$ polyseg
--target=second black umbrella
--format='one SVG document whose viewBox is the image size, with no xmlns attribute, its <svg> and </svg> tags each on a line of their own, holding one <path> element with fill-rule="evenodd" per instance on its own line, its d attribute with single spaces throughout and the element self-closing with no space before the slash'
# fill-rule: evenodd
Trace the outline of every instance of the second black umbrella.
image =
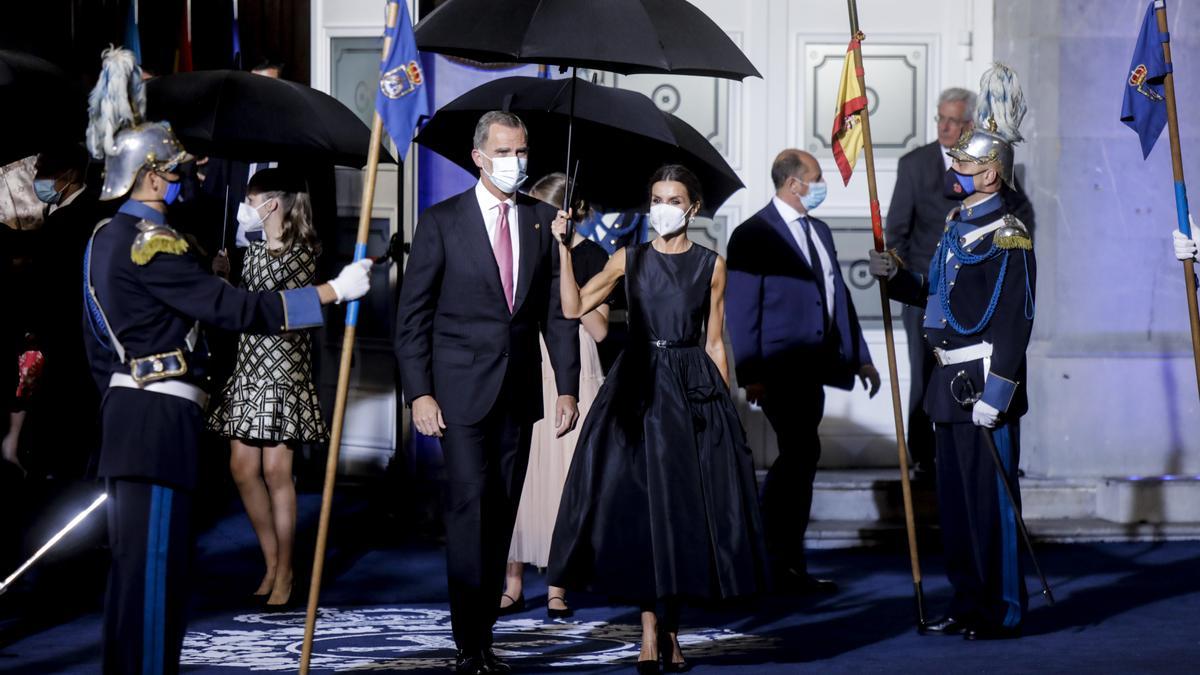
<svg viewBox="0 0 1200 675">
<path fill-rule="evenodd" d="M 611 210 L 642 209 L 648 204 L 648 179 L 661 164 L 681 162 L 696 173 L 704 191 L 704 213 L 711 214 L 744 183 L 707 139 L 681 119 L 658 109 L 650 99 L 641 93 L 577 81 L 575 87 L 573 156 L 579 160 L 578 181 L 582 195 Z M 529 77 L 510 77 L 489 82 L 466 93 L 437 111 L 415 140 L 473 173 L 479 173 L 471 157 L 473 130 L 481 115 L 490 110 L 507 110 L 520 116 L 529 130 L 529 173 L 531 181 L 563 168 L 567 152 L 567 129 L 570 117 L 570 80 L 551 80 Z"/>
</svg>

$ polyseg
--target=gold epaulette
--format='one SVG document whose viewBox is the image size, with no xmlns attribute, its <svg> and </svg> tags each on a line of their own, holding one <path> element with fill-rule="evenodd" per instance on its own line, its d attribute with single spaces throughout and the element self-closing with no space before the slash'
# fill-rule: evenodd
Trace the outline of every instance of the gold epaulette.
<svg viewBox="0 0 1200 675">
<path fill-rule="evenodd" d="M 185 253 L 190 249 L 186 240 L 179 232 L 166 225 L 156 225 L 144 220 L 136 225 L 140 231 L 133 243 L 131 249 L 131 260 L 138 265 L 146 265 L 159 253 L 178 255 Z"/>
<path fill-rule="evenodd" d="M 1025 225 L 1017 218 L 1009 213 L 1003 216 L 1004 224 L 995 232 L 994 241 L 997 247 L 1004 249 L 1015 249 L 1032 250 L 1033 246 L 1031 237 Z"/>
</svg>

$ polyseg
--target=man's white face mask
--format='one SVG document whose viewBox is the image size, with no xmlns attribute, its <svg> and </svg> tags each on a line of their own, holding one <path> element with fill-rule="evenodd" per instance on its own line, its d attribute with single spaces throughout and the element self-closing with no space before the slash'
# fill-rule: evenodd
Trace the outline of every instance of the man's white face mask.
<svg viewBox="0 0 1200 675">
<path fill-rule="evenodd" d="M 491 158 L 480 150 L 480 155 L 492 162 L 492 172 L 483 170 L 497 189 L 506 194 L 513 194 L 526 180 L 527 158 L 511 156 Z"/>
</svg>

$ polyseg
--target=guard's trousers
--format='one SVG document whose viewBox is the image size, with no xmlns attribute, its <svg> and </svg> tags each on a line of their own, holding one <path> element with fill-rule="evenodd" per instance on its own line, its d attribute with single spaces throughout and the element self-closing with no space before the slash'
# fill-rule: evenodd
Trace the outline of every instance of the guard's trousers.
<svg viewBox="0 0 1200 675">
<path fill-rule="evenodd" d="M 948 615 L 977 625 L 1013 627 L 1020 625 L 1027 610 L 1027 600 L 1016 515 L 1005 494 L 996 465 L 982 435 L 990 431 L 970 423 L 936 424 L 937 495 L 948 577 L 955 591 Z M 1013 421 L 991 431 L 1019 506 L 1020 496 L 1017 475 L 1019 459 L 1019 421 Z"/>
<path fill-rule="evenodd" d="M 189 492 L 139 480 L 109 479 L 107 483 L 109 538 L 112 558 L 104 614 L 104 672 L 113 675 L 176 673 L 179 669 L 179 661 L 185 626 L 185 608 L 187 601 L 186 570 L 190 547 L 191 496 Z"/>
</svg>

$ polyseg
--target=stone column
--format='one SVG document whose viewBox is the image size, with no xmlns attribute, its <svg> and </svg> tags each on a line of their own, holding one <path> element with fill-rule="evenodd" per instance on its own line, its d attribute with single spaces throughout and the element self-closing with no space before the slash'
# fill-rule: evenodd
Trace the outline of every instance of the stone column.
<svg viewBox="0 0 1200 675">
<path fill-rule="evenodd" d="M 1200 473 L 1200 405 L 1190 346 L 1183 272 L 1171 253 L 1170 232 L 1175 226 L 1175 209 L 1168 136 L 1165 130 L 1145 162 L 1135 133 L 1119 121 L 1124 86 L 1147 0 L 1007 0 L 996 3 L 995 58 L 1013 66 L 1021 76 L 1029 109 L 1023 128 L 1027 141 L 1017 147 L 1017 161 L 1024 166 L 1023 181 L 1037 212 L 1035 243 L 1039 267 L 1035 329 L 1029 355 L 1029 390 L 1032 410 L 1023 423 L 1023 466 L 1033 476 L 1088 477 Z M 1200 5 L 1174 0 L 1169 5 L 1185 168 L 1192 185 L 1192 204 L 1200 203 Z"/>
</svg>

